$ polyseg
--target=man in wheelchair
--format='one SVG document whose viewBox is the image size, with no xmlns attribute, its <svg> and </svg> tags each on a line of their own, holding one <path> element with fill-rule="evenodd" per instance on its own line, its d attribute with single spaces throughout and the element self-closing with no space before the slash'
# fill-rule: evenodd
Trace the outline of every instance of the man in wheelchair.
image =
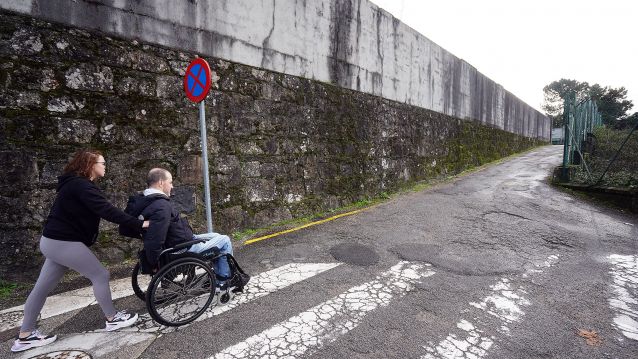
<svg viewBox="0 0 638 359">
<path fill-rule="evenodd" d="M 218 253 L 232 255 L 233 251 L 232 244 L 228 236 L 212 232 L 194 235 L 187 219 L 181 216 L 171 203 L 170 196 L 173 185 L 172 175 L 168 170 L 161 168 L 154 168 L 149 171 L 147 178 L 147 188 L 142 193 L 130 197 L 125 212 L 145 219 L 150 221 L 149 227 L 140 234 L 143 240 L 146 263 L 150 265 L 154 272 L 158 270 L 160 265 L 160 253 L 166 248 L 170 248 L 192 240 L 204 240 L 183 250 L 200 254 L 205 257 L 209 257 Z M 251 278 L 242 272 L 232 273 L 227 256 L 218 256 L 214 261 L 214 270 L 217 277 L 217 286 L 222 289 L 233 288 L 241 291 Z M 120 226 L 120 234 L 132 237 L 140 237 L 134 233 L 128 233 L 128 229 Z"/>
</svg>

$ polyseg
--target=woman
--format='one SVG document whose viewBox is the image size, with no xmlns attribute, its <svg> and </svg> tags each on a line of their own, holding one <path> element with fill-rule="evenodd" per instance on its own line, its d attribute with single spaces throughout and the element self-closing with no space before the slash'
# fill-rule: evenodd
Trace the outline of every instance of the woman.
<svg viewBox="0 0 638 359">
<path fill-rule="evenodd" d="M 106 162 L 100 151 L 80 150 L 66 166 L 63 175 L 58 178 L 57 195 L 47 219 L 40 242 L 40 250 L 46 258 L 38 279 L 24 306 L 24 317 L 20 332 L 11 349 L 14 353 L 51 343 L 58 338 L 53 335 L 45 336 L 36 329 L 36 321 L 48 295 L 52 291 L 69 268 L 78 272 L 91 281 L 96 299 L 106 317 L 106 330 L 109 331 L 133 325 L 138 317 L 136 313 L 116 310 L 113 305 L 109 284 L 109 272 L 100 262 L 89 248 L 97 239 L 99 223 L 101 218 L 111 222 L 126 226 L 138 231 L 148 227 L 148 221 L 142 221 L 127 214 L 113 206 L 94 182 L 105 175 Z"/>
</svg>

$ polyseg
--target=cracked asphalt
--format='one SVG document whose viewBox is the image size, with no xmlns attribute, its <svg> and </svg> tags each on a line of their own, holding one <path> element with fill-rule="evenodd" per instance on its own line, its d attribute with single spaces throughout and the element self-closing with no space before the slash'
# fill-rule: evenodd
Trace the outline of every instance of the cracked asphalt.
<svg viewBox="0 0 638 359">
<path fill-rule="evenodd" d="M 178 330 L 159 331 L 155 338 L 128 348 L 122 348 L 109 357 L 176 358 L 250 358 L 254 357 L 383 358 L 638 358 L 638 283 L 638 217 L 585 201 L 550 186 L 547 180 L 553 167 L 561 162 L 562 146 L 547 146 L 422 192 L 405 194 L 352 216 L 239 248 L 236 256 L 246 271 L 255 275 L 293 263 L 342 263 L 252 300 L 244 300 L 237 306 Z M 75 333 L 100 327 L 99 309 L 92 306 L 51 321 L 46 328 L 57 333 Z M 145 312 L 144 305 L 134 297 L 119 299 L 117 305 Z M 581 334 L 595 332 L 596 340 L 588 343 Z M 0 357 L 11 357 L 6 349 Z"/>
</svg>

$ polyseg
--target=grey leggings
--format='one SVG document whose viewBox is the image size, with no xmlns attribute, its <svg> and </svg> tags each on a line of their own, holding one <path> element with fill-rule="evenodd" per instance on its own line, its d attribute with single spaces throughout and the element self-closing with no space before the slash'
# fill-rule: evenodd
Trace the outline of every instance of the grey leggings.
<svg viewBox="0 0 638 359">
<path fill-rule="evenodd" d="M 38 279 L 24 306 L 24 318 L 21 328 L 21 332 L 30 332 L 35 329 L 36 321 L 49 293 L 55 288 L 65 273 L 69 268 L 78 272 L 92 282 L 94 294 L 105 316 L 110 317 L 116 314 L 116 310 L 113 305 L 109 284 L 110 273 L 99 261 L 90 249 L 81 242 L 72 242 L 55 240 L 42 236 L 40 240 L 40 250 L 46 258 Z"/>
</svg>

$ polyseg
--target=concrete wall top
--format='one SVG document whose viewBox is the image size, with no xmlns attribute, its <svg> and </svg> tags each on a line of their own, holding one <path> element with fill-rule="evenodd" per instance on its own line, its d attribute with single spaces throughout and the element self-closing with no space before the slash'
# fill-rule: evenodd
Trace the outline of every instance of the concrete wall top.
<svg viewBox="0 0 638 359">
<path fill-rule="evenodd" d="M 97 30 L 123 37 L 220 58 L 248 65 L 325 82 L 403 102 L 461 118 L 471 119 L 529 137 L 550 139 L 550 122 L 548 118 L 520 100 L 493 81 L 478 72 L 474 67 L 450 53 L 367 0 L 193 0 L 189 1 L 159 0 L 126 1 L 120 0 L 2 0 L 0 8 L 77 27 Z"/>
</svg>

